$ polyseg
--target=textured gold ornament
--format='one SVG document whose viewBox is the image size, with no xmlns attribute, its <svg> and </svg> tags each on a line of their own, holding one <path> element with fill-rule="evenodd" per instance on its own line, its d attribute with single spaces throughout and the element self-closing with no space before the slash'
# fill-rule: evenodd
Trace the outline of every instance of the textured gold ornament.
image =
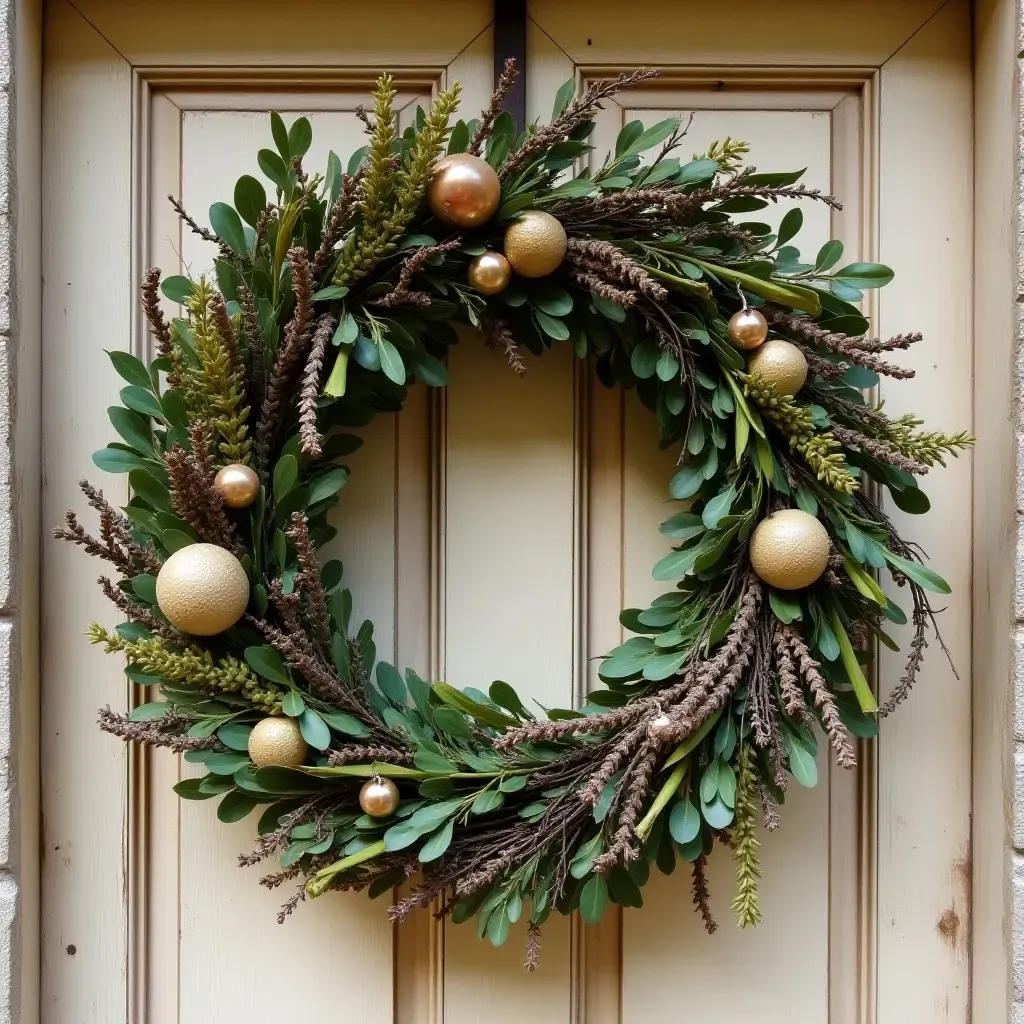
<svg viewBox="0 0 1024 1024">
<path fill-rule="evenodd" d="M 507 228 L 504 240 L 504 253 L 516 273 L 529 278 L 539 278 L 552 273 L 563 261 L 567 248 L 567 237 L 564 228 L 556 218 L 546 212 L 535 210 L 527 210 Z"/>
<path fill-rule="evenodd" d="M 308 746 L 301 734 L 299 723 L 293 718 L 282 716 L 262 718 L 255 726 L 249 736 L 248 745 L 249 757 L 257 767 L 274 766 L 296 767 L 302 764 L 306 756 Z"/>
<path fill-rule="evenodd" d="M 782 395 L 795 396 L 803 386 L 808 374 L 808 366 L 805 356 L 798 347 L 787 341 L 779 339 L 772 339 L 759 348 L 748 360 L 747 373 L 756 374 L 776 388 Z"/>
<path fill-rule="evenodd" d="M 437 162 L 427 189 L 428 202 L 434 215 L 446 223 L 463 227 L 474 227 L 485 223 L 493 217 L 500 202 L 501 185 L 496 171 L 482 158 L 466 153 L 448 155 Z"/>
<path fill-rule="evenodd" d="M 393 814 L 399 803 L 399 794 L 397 786 L 392 780 L 378 777 L 367 781 L 362 787 L 359 794 L 359 805 L 367 815 L 377 818 L 386 818 Z"/>
<path fill-rule="evenodd" d="M 490 251 L 480 255 L 473 260 L 468 269 L 468 281 L 473 288 L 484 295 L 493 295 L 502 292 L 508 285 L 511 279 L 511 267 L 507 259 L 502 254 Z"/>
<path fill-rule="evenodd" d="M 809 586 L 817 580 L 827 568 L 830 549 L 830 540 L 826 529 L 817 518 L 799 509 L 785 509 L 774 513 L 759 523 L 751 538 L 749 552 L 752 566 L 757 575 L 767 584 L 781 590 L 797 590 Z"/>
<path fill-rule="evenodd" d="M 239 560 L 230 552 L 216 545 L 200 543 L 181 548 L 170 556 L 159 571 L 156 584 L 156 595 L 159 608 L 171 623 L 184 633 L 200 636 L 210 636 L 220 633 L 234 625 L 244 613 L 249 600 L 249 581 Z"/>
<path fill-rule="evenodd" d="M 242 508 L 250 506 L 258 495 L 260 483 L 257 473 L 245 464 L 230 464 L 218 470 L 214 482 L 214 488 L 225 504 L 232 508 Z"/>
<path fill-rule="evenodd" d="M 728 336 L 733 345 L 744 350 L 752 350 L 757 348 L 765 342 L 768 332 L 768 324 L 762 313 L 755 309 L 747 307 L 735 312 L 728 322 Z"/>
</svg>

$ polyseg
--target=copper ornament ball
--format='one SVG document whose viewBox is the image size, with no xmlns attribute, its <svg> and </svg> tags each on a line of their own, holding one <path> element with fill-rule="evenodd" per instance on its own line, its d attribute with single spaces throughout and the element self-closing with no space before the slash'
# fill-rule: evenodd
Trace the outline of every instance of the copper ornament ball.
<svg viewBox="0 0 1024 1024">
<path fill-rule="evenodd" d="M 749 551 L 751 564 L 758 577 L 770 586 L 787 591 L 802 589 L 814 583 L 826 571 L 831 546 L 830 539 L 825 528 L 817 518 L 799 509 L 784 509 L 774 513 L 759 523 L 751 537 Z"/>
<path fill-rule="evenodd" d="M 506 229 L 503 248 L 505 255 L 516 273 L 528 278 L 537 278 L 549 275 L 561 265 L 567 250 L 567 236 L 564 228 L 554 216 L 540 210 L 527 210 Z"/>
<path fill-rule="evenodd" d="M 237 622 L 245 612 L 249 598 L 249 581 L 241 562 L 229 551 L 214 544 L 198 543 L 180 548 L 169 557 L 158 573 L 156 584 L 157 603 L 161 611 L 174 626 L 184 633 L 199 636 L 212 636 L 227 630 Z"/>
<path fill-rule="evenodd" d="M 477 256 L 470 265 L 468 271 L 468 281 L 472 288 L 485 295 L 495 295 L 505 290 L 511 279 L 511 267 L 507 259 L 500 253 L 490 251 Z"/>
<path fill-rule="evenodd" d="M 230 464 L 218 470 L 214 482 L 214 488 L 224 503 L 231 508 L 245 508 L 252 504 L 259 492 L 260 484 L 258 474 L 249 466 L 242 464 Z"/>
<path fill-rule="evenodd" d="M 250 759 L 257 767 L 276 766 L 297 767 L 303 763 L 308 749 L 306 741 L 302 737 L 299 723 L 293 718 L 282 716 L 262 718 L 255 726 L 249 736 L 247 747 Z"/>
<path fill-rule="evenodd" d="M 368 816 L 376 818 L 386 818 L 393 814 L 399 803 L 399 793 L 396 785 L 392 780 L 383 778 L 375 778 L 366 782 L 362 787 L 359 794 L 359 805 Z"/>
<path fill-rule="evenodd" d="M 780 339 L 772 339 L 756 350 L 748 360 L 747 373 L 756 374 L 768 383 L 772 384 L 779 393 L 790 396 L 796 395 L 805 384 L 808 373 L 808 366 L 806 358 L 799 348 L 790 342 Z"/>
<path fill-rule="evenodd" d="M 465 153 L 448 155 L 437 162 L 427 189 L 427 199 L 433 214 L 445 223 L 462 227 L 477 227 L 489 221 L 498 209 L 501 196 L 500 180 L 494 169 L 480 157 Z"/>
<path fill-rule="evenodd" d="M 745 308 L 734 313 L 728 322 L 728 336 L 733 345 L 744 350 L 752 350 L 757 348 L 765 342 L 768 334 L 768 325 L 764 315 L 754 308 Z"/>
</svg>

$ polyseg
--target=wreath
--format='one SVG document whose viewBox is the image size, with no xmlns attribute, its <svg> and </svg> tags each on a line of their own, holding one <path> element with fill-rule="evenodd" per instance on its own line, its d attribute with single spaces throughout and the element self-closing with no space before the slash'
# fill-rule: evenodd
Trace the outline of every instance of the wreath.
<svg viewBox="0 0 1024 1024">
<path fill-rule="evenodd" d="M 789 243 L 803 223 L 799 207 L 788 210 L 777 229 L 742 216 L 790 198 L 840 205 L 798 182 L 802 172 L 762 173 L 742 164 L 747 145 L 727 138 L 688 162 L 676 156 L 686 131 L 677 119 L 625 125 L 600 167 L 580 169 L 602 100 L 653 75 L 642 69 L 576 92 L 571 81 L 558 90 L 551 123 L 519 131 L 500 105 L 516 73 L 510 61 L 480 119 L 455 121 L 457 82 L 399 133 L 391 77 L 378 79 L 364 146 L 346 164 L 331 152 L 324 175 L 305 171 L 311 124 L 270 115 L 274 146 L 256 157 L 275 194 L 248 174 L 236 182 L 233 205 L 214 203 L 205 229 L 171 198 L 187 226 L 219 247 L 212 277 L 146 275 L 140 293 L 157 355 L 148 366 L 122 350 L 109 355 L 126 385 L 108 415 L 120 439 L 93 455 L 100 470 L 127 474 L 132 500 L 119 511 L 86 481 L 81 486 L 101 525 L 93 537 L 70 511 L 57 535 L 114 564 L 117 578 L 99 584 L 127 620 L 112 631 L 93 623 L 88 639 L 125 659 L 128 679 L 160 697 L 124 715 L 101 709 L 99 726 L 125 740 L 170 748 L 207 771 L 174 786 L 183 799 L 219 799 L 218 818 L 234 823 L 260 807 L 257 844 L 242 865 L 280 857 L 264 886 L 298 883 L 278 918 L 329 890 L 367 889 L 374 898 L 417 876 L 390 912 L 395 921 L 427 905 L 502 945 L 521 916 L 528 920 L 527 967 L 536 965 L 541 924 L 555 910 L 596 924 L 609 902 L 638 907 L 652 865 L 669 874 L 679 858 L 691 865 L 694 902 L 709 932 L 714 930 L 704 869 L 716 841 L 728 847 L 737 869 L 733 908 L 741 927 L 758 923 L 758 819 L 774 830 L 789 781 L 814 786 L 819 732 L 841 767 L 854 766 L 856 747 L 909 692 L 936 624 L 928 594 L 950 591 L 883 510 L 883 495 L 908 514 L 930 507 L 916 479 L 973 443 L 969 435 L 925 432 L 912 414 L 894 418 L 864 396 L 880 377 L 912 377 L 888 358 L 922 339 L 917 333 L 874 339 L 856 302 L 894 276 L 879 263 L 841 263 L 842 243 L 829 240 L 810 263 Z M 470 324 L 521 373 L 523 357 L 567 342 L 608 387 L 632 388 L 657 418 L 661 445 L 681 451 L 668 491 L 680 506 L 659 528 L 675 545 L 652 569 L 671 588 L 648 607 L 623 610 L 620 623 L 633 635 L 605 656 L 585 706 L 536 715 L 506 682 L 461 690 L 377 660 L 371 621 L 356 625 L 339 561 L 318 562 L 360 429 L 378 413 L 399 411 L 413 382 L 442 387 L 457 324 Z M 905 673 L 880 708 L 866 674 L 872 646 L 909 617 L 912 637 Z M 884 569 L 909 601 L 904 611 L 877 584 Z M 159 289 L 185 315 L 166 320 Z"/>
</svg>

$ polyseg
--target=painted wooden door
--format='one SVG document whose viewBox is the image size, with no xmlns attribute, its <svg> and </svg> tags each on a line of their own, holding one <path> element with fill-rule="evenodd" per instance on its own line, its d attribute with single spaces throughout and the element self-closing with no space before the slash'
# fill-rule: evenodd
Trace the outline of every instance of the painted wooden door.
<svg viewBox="0 0 1024 1024">
<path fill-rule="evenodd" d="M 253 839 L 254 823 L 218 824 L 210 804 L 178 803 L 168 786 L 191 768 L 168 755 L 133 756 L 93 727 L 95 707 L 133 700 L 117 667 L 79 639 L 91 617 L 116 621 L 96 596 L 92 565 L 51 543 L 44 549 L 44 1020 L 56 1024 L 100 1021 L 193 1024 L 336 1018 L 368 1024 L 646 1024 L 657 1021 L 793 1021 L 805 1024 L 967 1019 L 970 750 L 970 462 L 963 459 L 930 485 L 935 511 L 914 526 L 956 590 L 943 624 L 959 680 L 934 650 L 918 694 L 852 774 L 821 767 L 822 783 L 787 800 L 782 831 L 764 839 L 764 925 L 742 934 L 730 923 L 731 864 L 719 855 L 710 874 L 720 931 L 707 938 L 692 912 L 686 866 L 645 888 L 646 907 L 608 916 L 596 930 L 562 919 L 545 928 L 541 970 L 522 972 L 520 934 L 498 951 L 425 915 L 394 929 L 381 902 L 332 895 L 275 924 L 280 895 L 234 864 Z M 48 6 L 45 91 L 44 516 L 56 523 L 109 431 L 102 411 L 119 386 L 101 349 L 147 350 L 134 295 L 145 266 L 202 271 L 213 257 L 207 243 L 182 230 L 162 197 L 174 193 L 201 220 L 267 142 L 269 108 L 310 115 L 315 132 L 309 167 L 361 145 L 356 109 L 380 68 L 396 70 L 404 119 L 445 80 L 462 79 L 466 116 L 486 102 L 492 74 L 490 4 L 476 0 L 427 5 L 405 0 L 340 4 L 184 0 L 174 5 L 56 0 Z M 619 640 L 618 608 L 650 599 L 673 454 L 657 452 L 652 422 L 633 397 L 603 390 L 565 348 L 531 361 L 523 379 L 469 335 L 450 358 L 451 384 L 442 395 L 414 391 L 406 411 L 371 426 L 338 515 L 338 550 L 361 611 L 376 621 L 381 654 L 464 687 L 502 676 L 547 706 L 578 701 L 595 677 L 594 658 Z M 891 400 L 943 428 L 969 425 L 971 174 L 969 11 L 963 0 L 827 5 L 734 3 L 720 13 L 710 5 L 532 0 L 528 36 L 528 116 L 546 118 L 556 86 L 640 63 L 664 67 L 658 81 L 605 106 L 595 136 L 599 160 L 625 121 L 692 115 L 685 156 L 726 135 L 746 139 L 761 170 L 807 166 L 807 183 L 842 196 L 842 214 L 809 205 L 798 245 L 809 254 L 831 235 L 843 239 L 849 257 L 886 261 L 898 274 L 874 310 L 882 333 L 921 328 L 929 340 L 911 358 L 919 377 Z M 902 662 L 886 654 L 879 663 L 879 688 L 895 683 Z"/>
</svg>

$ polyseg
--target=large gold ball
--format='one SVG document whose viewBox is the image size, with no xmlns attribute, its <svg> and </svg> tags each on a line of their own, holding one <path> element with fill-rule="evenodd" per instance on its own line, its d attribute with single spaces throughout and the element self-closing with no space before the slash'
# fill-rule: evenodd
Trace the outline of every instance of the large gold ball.
<svg viewBox="0 0 1024 1024">
<path fill-rule="evenodd" d="M 258 767 L 273 766 L 298 767 L 304 762 L 308 748 L 307 744 L 301 734 L 300 726 L 294 718 L 282 716 L 262 718 L 251 731 L 248 741 L 248 751 L 250 759 Z"/>
<path fill-rule="evenodd" d="M 765 342 L 768 332 L 768 325 L 766 319 L 760 311 L 752 308 L 745 308 L 734 313 L 728 322 L 728 336 L 733 345 L 744 350 L 752 350 L 757 348 Z"/>
<path fill-rule="evenodd" d="M 243 566 L 232 553 L 216 545 L 205 543 L 197 543 L 181 548 L 170 556 L 159 571 L 156 584 L 156 597 L 159 608 L 171 623 L 184 633 L 200 636 L 211 636 L 225 631 L 239 620 L 247 607 L 249 596 L 249 582 Z"/>
<path fill-rule="evenodd" d="M 508 286 L 511 278 L 511 267 L 507 259 L 502 254 L 495 252 L 485 252 L 474 259 L 468 269 L 468 282 L 476 290 L 485 295 L 492 295 L 500 293 Z"/>
<path fill-rule="evenodd" d="M 767 584 L 781 590 L 798 590 L 813 584 L 827 568 L 830 549 L 830 539 L 825 528 L 817 518 L 799 509 L 785 509 L 774 513 L 759 523 L 751 537 L 749 551 L 752 566 L 757 575 Z"/>
<path fill-rule="evenodd" d="M 759 348 L 748 360 L 747 373 L 756 374 L 769 383 L 773 384 L 782 395 L 794 396 L 804 386 L 808 373 L 808 366 L 805 356 L 798 347 L 787 341 L 779 339 L 772 339 Z"/>
<path fill-rule="evenodd" d="M 543 277 L 551 273 L 563 262 L 567 249 L 567 237 L 564 228 L 556 218 L 544 211 L 530 210 L 525 212 L 507 228 L 504 239 L 504 253 L 516 273 L 529 278 Z"/>
<path fill-rule="evenodd" d="M 359 805 L 367 815 L 377 818 L 386 818 L 393 814 L 399 803 L 399 793 L 396 785 L 392 780 L 383 778 L 377 778 L 367 781 L 362 787 L 359 794 Z"/>
<path fill-rule="evenodd" d="M 258 475 L 252 468 L 243 464 L 229 464 L 218 471 L 214 480 L 214 488 L 224 504 L 232 508 L 242 508 L 250 506 L 258 495 L 260 484 Z"/>
<path fill-rule="evenodd" d="M 427 190 L 428 203 L 434 215 L 446 223 L 463 227 L 474 227 L 485 223 L 492 218 L 499 206 L 501 189 L 500 181 L 494 169 L 482 158 L 466 153 L 445 156 L 436 163 Z"/>
</svg>

